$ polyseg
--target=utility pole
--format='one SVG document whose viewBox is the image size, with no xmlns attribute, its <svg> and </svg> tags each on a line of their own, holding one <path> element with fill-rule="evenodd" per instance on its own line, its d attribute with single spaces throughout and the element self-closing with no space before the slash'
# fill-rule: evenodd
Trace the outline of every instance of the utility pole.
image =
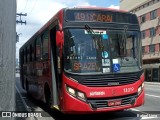
<svg viewBox="0 0 160 120">
<path fill-rule="evenodd" d="M 22 13 L 18 13 L 17 12 L 16 17 L 19 17 L 19 20 L 16 20 L 17 25 L 19 22 L 21 25 L 24 24 L 26 25 L 26 21 L 22 21 L 22 16 L 27 16 L 27 13 L 23 14 Z M 18 34 L 16 33 L 16 43 L 19 42 L 19 35 L 22 33 Z"/>
<path fill-rule="evenodd" d="M 0 111 L 14 111 L 15 109 L 15 59 L 16 41 L 16 0 L 2 0 L 0 4 L 0 97 Z M 4 119 L 7 120 L 13 120 L 13 118 L 6 118 Z M 0 118 L 1 119 L 3 120 L 4 118 Z"/>
<path fill-rule="evenodd" d="M 21 23 L 21 25 L 24 24 L 26 25 L 26 21 L 22 21 L 21 15 L 22 16 L 27 16 L 27 13 L 24 14 L 20 13 L 15 14 L 18 15 L 16 16 L 21 18 L 18 20 L 16 20 L 17 25 L 19 23 Z"/>
</svg>

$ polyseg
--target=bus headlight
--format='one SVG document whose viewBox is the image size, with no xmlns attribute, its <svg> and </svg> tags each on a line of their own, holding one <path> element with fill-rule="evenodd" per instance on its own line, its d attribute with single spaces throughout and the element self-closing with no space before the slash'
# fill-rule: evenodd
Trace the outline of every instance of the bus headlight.
<svg viewBox="0 0 160 120">
<path fill-rule="evenodd" d="M 84 93 L 70 87 L 66 85 L 66 89 L 69 94 L 81 100 L 86 101 L 86 98 Z"/>
<path fill-rule="evenodd" d="M 144 87 L 144 82 L 139 86 L 138 91 L 138 95 L 140 95 Z"/>
<path fill-rule="evenodd" d="M 72 88 L 67 86 L 66 88 L 67 88 L 68 93 L 74 96 L 76 96 L 76 91 Z"/>
</svg>

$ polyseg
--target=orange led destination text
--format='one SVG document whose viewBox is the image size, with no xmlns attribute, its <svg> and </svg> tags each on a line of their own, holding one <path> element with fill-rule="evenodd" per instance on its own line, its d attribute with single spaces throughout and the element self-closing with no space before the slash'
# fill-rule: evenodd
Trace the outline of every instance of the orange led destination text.
<svg viewBox="0 0 160 120">
<path fill-rule="evenodd" d="M 74 65 L 74 69 L 75 71 L 84 70 L 95 70 L 96 68 L 96 63 L 94 62 L 87 62 L 83 63 L 75 62 Z"/>
<path fill-rule="evenodd" d="M 105 14 L 101 14 L 89 13 L 76 13 L 75 16 L 75 20 L 82 21 L 94 21 L 107 22 L 112 22 L 112 15 Z"/>
</svg>

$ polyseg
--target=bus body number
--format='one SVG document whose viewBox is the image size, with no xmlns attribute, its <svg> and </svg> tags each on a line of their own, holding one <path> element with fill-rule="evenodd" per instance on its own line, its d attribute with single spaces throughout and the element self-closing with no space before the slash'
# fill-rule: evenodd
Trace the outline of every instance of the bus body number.
<svg viewBox="0 0 160 120">
<path fill-rule="evenodd" d="M 125 93 L 133 92 L 134 91 L 134 87 L 128 87 L 130 88 L 126 88 L 122 89 L 124 90 L 124 94 Z"/>
</svg>

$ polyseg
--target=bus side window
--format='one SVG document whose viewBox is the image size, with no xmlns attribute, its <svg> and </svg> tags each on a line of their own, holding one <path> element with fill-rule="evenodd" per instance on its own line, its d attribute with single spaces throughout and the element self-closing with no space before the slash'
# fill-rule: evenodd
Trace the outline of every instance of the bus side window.
<svg viewBox="0 0 160 120">
<path fill-rule="evenodd" d="M 21 60 L 21 65 L 25 64 L 24 63 L 24 49 L 23 51 L 22 49 L 20 58 Z"/>
<path fill-rule="evenodd" d="M 27 60 L 27 46 L 25 49 L 25 63 L 29 62 Z"/>
<path fill-rule="evenodd" d="M 35 43 L 36 42 L 32 43 L 32 52 L 31 53 L 32 57 L 32 61 L 36 60 L 35 59 Z"/>
<path fill-rule="evenodd" d="M 23 54 L 25 55 L 23 55 L 24 63 L 26 63 L 26 52 L 24 48 L 23 52 L 24 50 Z"/>
<path fill-rule="evenodd" d="M 32 47 L 32 43 L 30 46 L 29 57 L 31 62 L 32 60 L 32 50 L 33 52 Z"/>
<path fill-rule="evenodd" d="M 39 36 L 38 39 L 36 41 L 36 60 L 40 60 L 41 58 L 41 38 Z"/>
<path fill-rule="evenodd" d="M 30 46 L 28 46 L 27 49 L 27 62 L 30 62 Z"/>
<path fill-rule="evenodd" d="M 44 59 L 48 59 L 48 31 L 47 31 L 43 34 L 42 39 L 42 58 Z"/>
</svg>

